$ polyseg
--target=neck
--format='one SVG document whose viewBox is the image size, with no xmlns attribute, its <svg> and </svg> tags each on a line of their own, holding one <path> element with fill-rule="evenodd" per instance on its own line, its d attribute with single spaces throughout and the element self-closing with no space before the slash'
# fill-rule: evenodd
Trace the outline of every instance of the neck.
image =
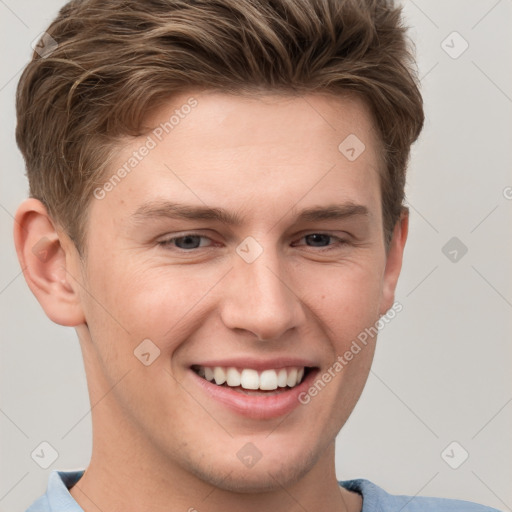
<svg viewBox="0 0 512 512">
<path fill-rule="evenodd" d="M 104 435 L 93 440 L 93 452 L 90 463 L 83 476 L 69 492 L 85 512 L 116 510 L 132 511 L 149 510 L 156 512 L 179 510 L 207 512 L 234 512 L 242 509 L 248 512 L 257 512 L 270 509 L 274 512 L 297 512 L 307 510 L 320 510 L 332 512 L 361 512 L 362 500 L 360 495 L 340 487 L 335 477 L 334 458 L 334 442 L 330 444 L 317 462 L 309 472 L 297 481 L 290 484 L 283 485 L 277 484 L 260 492 L 239 493 L 213 486 L 185 469 L 176 465 L 171 461 L 163 461 L 131 436 L 125 436 L 126 430 L 116 429 L 114 440 Z M 109 432 L 103 428 L 102 434 Z"/>
</svg>

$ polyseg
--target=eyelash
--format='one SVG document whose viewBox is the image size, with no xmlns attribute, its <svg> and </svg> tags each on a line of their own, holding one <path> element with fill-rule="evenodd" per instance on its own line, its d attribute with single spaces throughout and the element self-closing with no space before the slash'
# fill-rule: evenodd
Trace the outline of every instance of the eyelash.
<svg viewBox="0 0 512 512">
<path fill-rule="evenodd" d="M 158 242 L 158 245 L 168 248 L 177 240 L 182 239 L 189 237 L 199 237 L 199 238 L 211 240 L 209 237 L 196 233 L 190 232 L 192 233 L 186 233 L 182 235 L 169 238 Z M 318 232 L 312 232 L 302 236 L 301 240 L 309 236 L 316 235 L 326 236 L 337 241 L 339 246 L 344 246 L 350 243 L 346 240 L 338 237 L 334 235 L 328 233 Z M 176 249 L 181 252 L 193 252 L 206 247 L 200 247 L 189 249 L 184 249 L 177 247 L 173 247 L 173 249 Z M 325 252 L 335 249 L 331 243 L 331 246 L 323 247 L 318 247 L 319 252 Z M 307 246 L 310 247 L 315 248 L 315 246 Z M 205 248 L 211 247 L 210 245 Z"/>
</svg>

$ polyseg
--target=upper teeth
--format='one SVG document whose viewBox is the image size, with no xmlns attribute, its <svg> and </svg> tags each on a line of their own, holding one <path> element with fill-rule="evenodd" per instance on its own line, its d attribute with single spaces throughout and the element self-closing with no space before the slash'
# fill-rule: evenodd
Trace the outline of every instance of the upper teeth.
<svg viewBox="0 0 512 512">
<path fill-rule="evenodd" d="M 226 384 L 231 387 L 236 387 L 240 386 L 245 389 L 252 390 L 274 390 L 280 387 L 293 387 L 300 383 L 304 375 L 304 367 L 290 367 L 278 369 L 269 369 L 259 372 L 253 369 L 240 369 L 233 367 L 199 367 L 197 373 L 210 382 L 214 381 L 218 385 Z"/>
</svg>

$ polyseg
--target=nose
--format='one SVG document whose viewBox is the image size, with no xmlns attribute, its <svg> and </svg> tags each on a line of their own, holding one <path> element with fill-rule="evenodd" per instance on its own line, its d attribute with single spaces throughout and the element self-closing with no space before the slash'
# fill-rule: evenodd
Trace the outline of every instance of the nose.
<svg viewBox="0 0 512 512">
<path fill-rule="evenodd" d="M 261 341 L 269 341 L 281 339 L 287 331 L 299 326 L 304 320 L 305 316 L 301 301 L 293 285 L 290 274 L 284 271 L 284 262 L 280 260 L 279 255 L 267 248 L 262 253 L 256 260 L 249 263 L 235 253 L 234 268 L 228 273 L 225 291 L 220 308 L 222 321 L 226 327 L 235 330 L 250 332 Z"/>
</svg>

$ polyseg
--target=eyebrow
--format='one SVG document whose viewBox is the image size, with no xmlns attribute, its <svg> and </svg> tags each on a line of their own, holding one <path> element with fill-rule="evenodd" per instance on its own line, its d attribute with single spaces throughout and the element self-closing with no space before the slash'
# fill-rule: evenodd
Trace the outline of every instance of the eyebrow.
<svg viewBox="0 0 512 512">
<path fill-rule="evenodd" d="M 213 207 L 184 204 L 167 201 L 151 201 L 143 204 L 136 210 L 132 216 L 133 220 L 140 221 L 161 218 L 165 218 L 191 220 L 211 220 L 233 226 L 240 226 L 243 222 L 243 218 L 238 214 L 221 208 Z M 292 208 L 292 212 L 297 212 L 296 222 L 311 222 L 327 220 L 340 220 L 356 216 L 363 216 L 370 217 L 370 210 L 364 205 L 349 202 L 342 204 L 331 204 L 324 206 L 317 206 L 304 209 L 298 212 L 296 208 Z"/>
</svg>

